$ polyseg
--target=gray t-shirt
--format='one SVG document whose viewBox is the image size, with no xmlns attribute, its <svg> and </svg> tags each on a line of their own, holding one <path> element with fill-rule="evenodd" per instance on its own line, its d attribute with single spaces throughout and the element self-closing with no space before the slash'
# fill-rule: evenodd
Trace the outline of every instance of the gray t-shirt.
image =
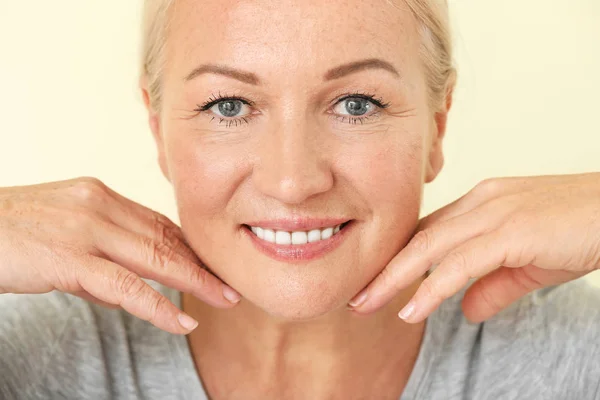
<svg viewBox="0 0 600 400">
<path fill-rule="evenodd" d="M 415 366 L 401 399 L 599 399 L 600 367 L 600 291 L 582 278 L 562 285 L 539 290 L 521 299 L 491 319 L 480 324 L 469 324 L 462 313 L 460 305 L 465 289 L 445 302 L 428 318 L 423 343 Z M 45 295 L 0 295 L 0 397 L 5 400 L 20 399 L 207 399 L 196 371 L 185 337 L 167 333 L 120 310 L 109 310 L 70 295 L 53 292 Z M 150 282 L 179 306 L 180 292 Z"/>
</svg>

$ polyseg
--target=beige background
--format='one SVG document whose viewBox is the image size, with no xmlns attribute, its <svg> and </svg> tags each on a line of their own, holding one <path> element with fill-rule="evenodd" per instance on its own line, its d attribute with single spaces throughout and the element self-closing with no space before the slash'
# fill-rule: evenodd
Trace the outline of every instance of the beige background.
<svg viewBox="0 0 600 400">
<path fill-rule="evenodd" d="M 171 188 L 160 173 L 155 157 L 156 153 L 137 88 L 138 50 L 141 0 L 0 0 L 0 186 L 23 185 L 82 176 L 96 176 L 121 193 L 177 220 Z M 600 171 L 600 130 L 598 126 L 600 110 L 600 0 L 450 0 L 459 72 L 459 81 L 445 145 L 446 165 L 438 179 L 426 187 L 423 214 L 428 213 L 461 196 L 483 179 L 496 176 L 537 175 Z M 593 280 L 600 285 L 597 273 Z"/>
</svg>

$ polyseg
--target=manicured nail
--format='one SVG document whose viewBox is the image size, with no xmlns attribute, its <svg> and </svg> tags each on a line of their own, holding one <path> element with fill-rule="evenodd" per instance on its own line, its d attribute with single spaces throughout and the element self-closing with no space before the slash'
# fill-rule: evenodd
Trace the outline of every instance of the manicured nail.
<svg viewBox="0 0 600 400">
<path fill-rule="evenodd" d="M 223 285 L 223 296 L 230 302 L 235 304 L 239 302 L 241 298 L 240 294 L 227 285 Z"/>
<path fill-rule="evenodd" d="M 401 319 L 405 320 L 414 315 L 415 307 L 415 301 L 411 299 L 411 301 L 400 311 L 398 315 Z"/>
<path fill-rule="evenodd" d="M 363 291 L 353 298 L 348 304 L 352 307 L 357 307 L 364 303 L 367 297 L 367 290 L 363 290 Z"/>
<path fill-rule="evenodd" d="M 188 315 L 184 313 L 180 313 L 178 316 L 179 324 L 180 322 L 181 326 L 188 330 L 193 330 L 198 326 L 198 322 L 194 319 Z"/>
</svg>

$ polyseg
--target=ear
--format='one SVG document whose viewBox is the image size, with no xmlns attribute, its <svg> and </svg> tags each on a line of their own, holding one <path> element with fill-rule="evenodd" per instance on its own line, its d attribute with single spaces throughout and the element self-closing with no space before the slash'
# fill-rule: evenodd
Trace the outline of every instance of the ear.
<svg viewBox="0 0 600 400">
<path fill-rule="evenodd" d="M 435 114 L 432 128 L 428 161 L 427 160 L 425 183 L 430 183 L 436 178 L 444 165 L 443 145 L 443 140 L 446 132 L 448 115 L 452 105 L 452 101 L 454 85 L 452 83 L 447 91 L 443 108 L 437 112 Z"/>
<path fill-rule="evenodd" d="M 148 113 L 148 122 L 157 147 L 159 165 L 164 176 L 170 183 L 170 177 L 166 160 L 165 148 L 161 130 L 160 117 L 159 113 L 155 111 L 151 103 L 148 86 L 148 80 L 146 75 L 143 75 L 140 79 L 139 84 L 146 109 Z"/>
</svg>

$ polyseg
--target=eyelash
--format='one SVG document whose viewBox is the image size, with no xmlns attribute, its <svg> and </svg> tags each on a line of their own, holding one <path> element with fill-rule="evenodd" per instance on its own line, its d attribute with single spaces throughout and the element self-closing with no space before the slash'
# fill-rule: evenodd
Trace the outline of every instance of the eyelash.
<svg viewBox="0 0 600 400">
<path fill-rule="evenodd" d="M 214 95 L 206 102 L 198 106 L 194 111 L 200 113 L 206 112 L 216 104 L 227 101 L 239 101 L 251 107 L 255 104 L 252 101 L 238 96 L 223 96 L 219 91 L 219 95 Z M 385 109 L 389 107 L 391 103 L 385 103 L 382 98 L 376 98 L 376 94 L 362 93 L 355 92 L 351 93 L 342 94 L 339 99 L 333 102 L 333 106 L 350 98 L 357 98 L 366 100 L 372 103 L 379 109 Z M 210 121 L 212 121 L 219 117 L 219 124 L 225 123 L 228 128 L 233 125 L 237 126 L 244 123 L 249 123 L 252 118 L 247 116 L 228 118 L 217 116 L 213 116 Z M 359 116 L 348 116 L 332 115 L 343 123 L 345 119 L 350 124 L 364 123 L 368 119 L 378 115 L 377 111 L 365 117 Z"/>
</svg>

